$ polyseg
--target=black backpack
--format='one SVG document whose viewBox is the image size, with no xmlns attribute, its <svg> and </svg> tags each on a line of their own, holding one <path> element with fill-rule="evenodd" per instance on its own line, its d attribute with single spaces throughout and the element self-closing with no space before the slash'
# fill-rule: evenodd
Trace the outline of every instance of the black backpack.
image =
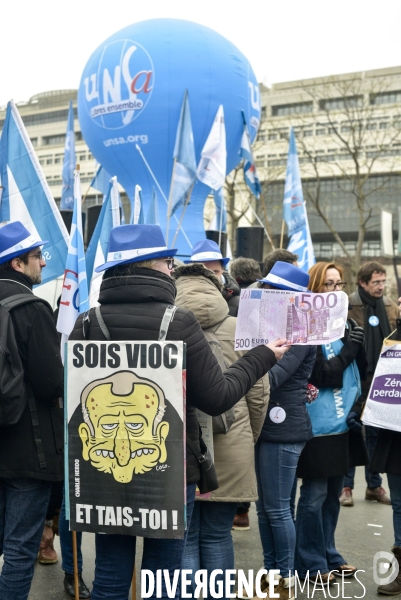
<svg viewBox="0 0 401 600">
<path fill-rule="evenodd" d="M 29 390 L 18 349 L 10 311 L 19 306 L 33 302 L 42 302 L 49 306 L 46 301 L 31 294 L 17 294 L 0 301 L 0 427 L 7 427 L 17 424 L 21 417 L 28 403 L 29 397 Z"/>
</svg>

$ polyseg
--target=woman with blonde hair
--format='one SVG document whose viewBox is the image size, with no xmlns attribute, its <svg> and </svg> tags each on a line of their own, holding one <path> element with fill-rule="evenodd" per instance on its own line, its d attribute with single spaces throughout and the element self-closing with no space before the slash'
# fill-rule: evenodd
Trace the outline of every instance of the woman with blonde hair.
<svg viewBox="0 0 401 600">
<path fill-rule="evenodd" d="M 296 538 L 295 567 L 300 577 L 305 577 L 308 571 L 312 581 L 321 576 L 324 583 L 332 583 L 336 581 L 335 575 L 351 577 L 357 569 L 348 563 L 336 549 L 334 536 L 340 509 L 339 497 L 342 491 L 344 477 L 351 466 L 366 464 L 367 456 L 361 432 L 362 426 L 359 417 L 361 409 L 358 405 L 360 393 L 360 376 L 365 377 L 366 361 L 363 329 L 349 319 L 343 339 L 317 347 L 317 356 L 310 380 L 319 390 L 316 400 L 308 406 L 314 437 L 306 443 L 299 460 L 297 474 L 302 481 L 296 517 Z M 334 263 L 318 262 L 309 271 L 310 278 L 309 287 L 312 292 L 320 294 L 342 291 L 346 285 L 341 266 Z"/>
</svg>

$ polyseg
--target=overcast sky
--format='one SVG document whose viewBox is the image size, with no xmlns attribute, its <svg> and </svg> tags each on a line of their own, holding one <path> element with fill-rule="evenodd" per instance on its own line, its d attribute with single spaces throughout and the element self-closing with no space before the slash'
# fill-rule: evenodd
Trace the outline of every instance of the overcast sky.
<svg viewBox="0 0 401 600">
<path fill-rule="evenodd" d="M 16 0 L 12 2 L 3 0 L 0 12 L 1 25 L 0 42 L 0 105 L 5 105 L 11 97 L 16 101 L 28 100 L 31 96 L 40 92 L 56 89 L 77 88 L 83 68 L 92 52 L 109 36 L 131 23 L 152 18 L 168 17 L 192 20 L 212 28 L 233 42 L 248 58 L 259 81 L 269 85 L 276 82 L 401 65 L 401 0 L 382 0 L 378 2 L 363 0 L 337 0 L 328 3 L 321 0 L 255 0 L 251 2 L 224 0 L 67 0 Z"/>
</svg>

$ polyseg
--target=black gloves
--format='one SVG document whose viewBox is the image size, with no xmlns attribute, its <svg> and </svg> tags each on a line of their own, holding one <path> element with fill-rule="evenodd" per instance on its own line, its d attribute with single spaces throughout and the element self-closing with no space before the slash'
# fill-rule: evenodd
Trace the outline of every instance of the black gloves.
<svg viewBox="0 0 401 600">
<path fill-rule="evenodd" d="M 346 418 L 346 423 L 349 429 L 355 432 L 360 432 L 362 429 L 362 424 L 359 416 L 356 412 L 352 411 L 350 411 Z"/>
<path fill-rule="evenodd" d="M 353 342 L 359 344 L 357 345 L 362 345 L 364 342 L 364 332 L 363 328 L 357 325 L 352 329 L 351 329 L 349 333 L 349 337 Z"/>
</svg>

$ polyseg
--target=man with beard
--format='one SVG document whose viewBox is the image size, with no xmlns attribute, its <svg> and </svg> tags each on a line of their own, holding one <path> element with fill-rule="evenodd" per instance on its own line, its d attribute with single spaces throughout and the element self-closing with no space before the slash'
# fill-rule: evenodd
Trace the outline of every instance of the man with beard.
<svg viewBox="0 0 401 600">
<path fill-rule="evenodd" d="M 351 305 L 348 316 L 356 321 L 358 325 L 364 328 L 366 352 L 368 363 L 366 380 L 363 382 L 361 399 L 365 401 L 369 391 L 384 339 L 390 335 L 395 329 L 398 316 L 398 309 L 396 304 L 384 295 L 384 290 L 386 286 L 386 271 L 384 266 L 377 262 L 372 261 L 362 264 L 357 275 L 358 289 L 350 295 L 349 300 Z M 391 500 L 382 486 L 382 478 L 378 472 L 373 472 L 365 466 L 365 476 L 367 484 L 365 499 L 379 502 L 385 504 L 391 504 Z M 345 477 L 343 491 L 340 497 L 340 503 L 344 506 L 353 506 L 352 490 L 354 485 L 355 468 L 352 468 Z M 378 428 L 370 426 L 365 426 L 366 444 L 370 461 L 376 446 L 378 434 Z"/>
</svg>

